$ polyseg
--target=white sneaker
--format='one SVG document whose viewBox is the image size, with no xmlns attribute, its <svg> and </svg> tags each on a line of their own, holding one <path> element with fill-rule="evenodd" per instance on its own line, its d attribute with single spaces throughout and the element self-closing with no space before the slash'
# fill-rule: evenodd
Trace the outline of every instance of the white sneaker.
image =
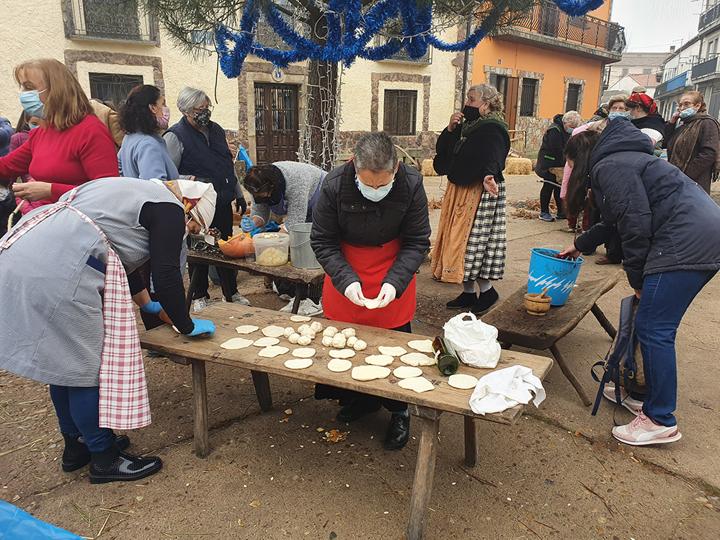
<svg viewBox="0 0 720 540">
<path fill-rule="evenodd" d="M 272 288 L 273 292 L 279 295 L 279 298 L 286 301 L 292 301 L 293 299 L 290 295 L 286 294 L 279 294 L 279 291 L 275 283 L 273 281 Z"/>
<path fill-rule="evenodd" d="M 243 296 L 238 292 L 231 297 L 231 303 L 237 303 L 241 305 L 248 306 L 250 306 L 250 302 L 247 298 Z M 223 297 L 223 301 L 226 302 L 226 301 Z"/>
<path fill-rule="evenodd" d="M 612 430 L 612 435 L 621 442 L 630 445 L 637 446 L 641 446 L 657 444 L 665 444 L 677 441 L 682 437 L 677 425 L 668 427 L 656 424 L 641 412 L 630 424 L 614 427 Z"/>
<path fill-rule="evenodd" d="M 298 311 L 298 315 L 307 316 L 315 316 L 323 314 L 323 309 L 321 303 L 316 304 L 316 303 L 309 299 L 303 299 L 300 303 Z M 294 299 L 290 299 L 292 300 L 285 306 L 280 309 L 281 312 L 292 312 L 293 305 L 294 303 Z"/>
<path fill-rule="evenodd" d="M 192 310 L 194 313 L 198 313 L 204 310 L 204 309 L 208 307 L 209 303 L 209 299 L 205 298 L 201 298 L 193 300 L 192 305 Z"/>
<path fill-rule="evenodd" d="M 626 392 L 624 388 L 620 388 L 621 405 L 636 416 L 642 413 L 643 402 L 633 398 Z M 616 404 L 615 387 L 613 384 L 606 384 L 603 390 L 603 396 L 607 399 Z"/>
</svg>

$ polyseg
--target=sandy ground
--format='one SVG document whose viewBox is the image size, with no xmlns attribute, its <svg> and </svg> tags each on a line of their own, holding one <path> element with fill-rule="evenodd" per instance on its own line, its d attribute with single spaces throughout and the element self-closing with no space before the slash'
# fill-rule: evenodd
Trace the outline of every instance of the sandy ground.
<svg viewBox="0 0 720 540">
<path fill-rule="evenodd" d="M 206 459 L 197 459 L 192 452 L 192 407 L 189 369 L 158 358 L 146 361 L 154 424 L 131 435 L 133 451 L 161 455 L 165 465 L 163 472 L 137 483 L 90 486 L 84 470 L 66 475 L 60 469 L 61 438 L 45 387 L 0 372 L 0 497 L 50 522 L 89 538 L 226 538 L 399 539 L 404 537 L 417 444 L 414 438 L 403 452 L 386 452 L 380 447 L 388 415 L 384 410 L 352 426 L 338 425 L 333 404 L 313 401 L 311 386 L 272 377 L 275 406 L 271 413 L 260 413 L 248 372 L 215 366 L 208 367 L 212 454 Z M 462 421 L 454 415 L 443 415 L 433 496 L 428 512 L 426 538 L 715 539 L 720 529 L 720 454 L 717 381 L 720 338 L 716 330 L 720 312 L 720 280 L 716 279 L 703 291 L 684 319 L 678 335 L 679 387 L 678 419 L 684 438 L 670 447 L 634 449 L 617 444 L 609 434 L 614 420 L 626 424 L 631 415 L 604 402 L 597 417 L 591 416 L 556 366 L 545 382 L 549 398 L 511 427 L 481 422 L 479 428 L 480 462 L 472 471 L 462 465 Z M 502 296 L 525 283 L 530 247 L 563 247 L 572 239 L 561 224 L 521 218 L 509 207 L 509 257 L 506 278 L 497 286 Z M 592 316 L 587 318 L 559 346 L 590 394 L 596 390 L 588 369 L 608 350 L 609 340 Z M 457 287 L 433 282 L 424 266 L 420 275 L 416 332 L 435 334 L 452 314 L 440 306 L 457 293 Z M 262 280 L 241 275 L 241 288 L 255 305 L 277 309 L 284 303 L 264 289 Z M 539 186 L 534 177 L 509 177 L 509 202 L 537 197 Z M 617 320 L 620 299 L 631 292 L 625 281 L 599 303 L 610 319 Z M 335 444 L 326 443 L 317 428 L 349 430 L 346 441 Z M 617 269 L 596 266 L 591 256 L 580 277 L 587 280 Z M 440 179 L 427 179 L 429 198 L 440 197 Z M 432 212 L 436 224 L 440 211 Z"/>
</svg>

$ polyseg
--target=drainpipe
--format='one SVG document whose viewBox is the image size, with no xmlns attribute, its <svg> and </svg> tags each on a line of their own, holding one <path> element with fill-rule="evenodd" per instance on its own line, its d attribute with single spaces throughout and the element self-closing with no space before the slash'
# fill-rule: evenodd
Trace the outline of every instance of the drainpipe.
<svg viewBox="0 0 720 540">
<path fill-rule="evenodd" d="M 461 108 L 464 102 L 467 91 L 469 61 L 470 49 L 466 49 L 464 52 L 463 70 L 462 79 Z M 467 38 L 470 34 L 472 30 L 472 16 L 470 15 L 467 20 L 466 25 L 466 32 L 465 37 Z"/>
</svg>

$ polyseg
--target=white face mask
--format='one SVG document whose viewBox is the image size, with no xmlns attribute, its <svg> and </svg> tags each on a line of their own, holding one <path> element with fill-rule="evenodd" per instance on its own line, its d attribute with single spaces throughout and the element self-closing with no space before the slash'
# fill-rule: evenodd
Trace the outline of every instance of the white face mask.
<svg viewBox="0 0 720 540">
<path fill-rule="evenodd" d="M 394 183 L 394 179 L 388 184 L 375 189 L 362 183 L 362 182 L 358 176 L 356 176 L 356 184 L 362 195 L 371 202 L 379 202 L 385 198 L 391 191 Z"/>
</svg>

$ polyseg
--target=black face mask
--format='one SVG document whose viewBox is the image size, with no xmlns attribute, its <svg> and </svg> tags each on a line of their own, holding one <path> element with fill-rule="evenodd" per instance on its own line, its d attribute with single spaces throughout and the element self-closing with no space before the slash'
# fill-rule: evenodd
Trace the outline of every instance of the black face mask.
<svg viewBox="0 0 720 540">
<path fill-rule="evenodd" d="M 465 120 L 471 122 L 476 120 L 480 118 L 480 112 L 478 107 L 474 107 L 472 106 L 466 105 L 462 110 Z"/>
</svg>

